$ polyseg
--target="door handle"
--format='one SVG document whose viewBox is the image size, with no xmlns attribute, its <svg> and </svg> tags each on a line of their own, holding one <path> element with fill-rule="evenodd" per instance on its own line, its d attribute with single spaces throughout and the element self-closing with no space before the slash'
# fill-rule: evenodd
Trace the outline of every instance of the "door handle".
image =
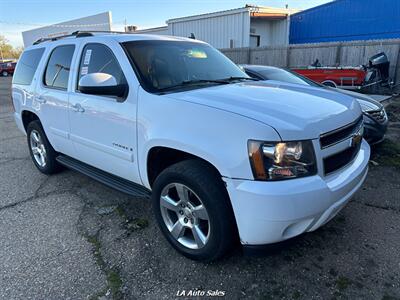
<svg viewBox="0 0 400 300">
<path fill-rule="evenodd" d="M 82 113 L 86 110 L 78 103 L 75 104 L 71 106 L 75 112 L 80 112 Z"/>
<path fill-rule="evenodd" d="M 46 103 L 46 99 L 41 96 L 37 96 L 36 99 L 36 101 L 43 104 Z"/>
</svg>

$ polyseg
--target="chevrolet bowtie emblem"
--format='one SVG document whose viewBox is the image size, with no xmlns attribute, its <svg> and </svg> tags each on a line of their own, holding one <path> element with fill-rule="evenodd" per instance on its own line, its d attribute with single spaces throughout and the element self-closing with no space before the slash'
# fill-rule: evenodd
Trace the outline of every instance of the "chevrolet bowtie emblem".
<svg viewBox="0 0 400 300">
<path fill-rule="evenodd" d="M 356 146 L 360 143 L 361 143 L 363 135 L 363 127 L 361 127 L 357 132 L 353 134 L 351 141 L 351 147 L 355 147 Z"/>
</svg>

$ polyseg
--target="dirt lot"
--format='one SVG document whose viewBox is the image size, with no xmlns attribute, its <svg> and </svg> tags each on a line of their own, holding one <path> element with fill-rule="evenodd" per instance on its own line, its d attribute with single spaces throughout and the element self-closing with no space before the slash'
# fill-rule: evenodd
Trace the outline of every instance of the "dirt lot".
<svg viewBox="0 0 400 300">
<path fill-rule="evenodd" d="M 304 235 L 283 246 L 260 257 L 245 257 L 238 248 L 232 255 L 222 261 L 210 264 L 195 263 L 177 254 L 162 237 L 153 218 L 149 201 L 130 197 L 110 189 L 76 172 L 68 171 L 49 177 L 38 172 L 29 157 L 26 139 L 14 124 L 10 99 L 10 79 L 0 77 L 0 299 L 143 299 L 175 299 L 178 291 L 187 290 L 224 291 L 227 299 L 247 298 L 252 299 L 400 299 L 400 146 L 395 141 L 400 141 L 400 97 L 389 106 L 391 124 L 388 136 L 390 140 L 375 148 L 367 180 L 362 189 L 342 212 L 331 222 L 315 232 Z"/>
</svg>

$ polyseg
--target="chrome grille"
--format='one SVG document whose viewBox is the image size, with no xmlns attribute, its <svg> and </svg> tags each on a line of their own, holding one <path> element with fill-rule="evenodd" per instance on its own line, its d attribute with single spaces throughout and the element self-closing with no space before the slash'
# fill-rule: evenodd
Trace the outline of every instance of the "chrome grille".
<svg viewBox="0 0 400 300">
<path fill-rule="evenodd" d="M 384 108 L 382 108 L 379 110 L 367 111 L 367 114 L 373 118 L 373 119 L 379 123 L 384 123 L 386 121 L 387 117 L 387 116 L 385 112 Z"/>
<path fill-rule="evenodd" d="M 363 126 L 363 121 L 362 116 L 355 121 L 349 124 L 335 130 L 320 135 L 320 143 L 321 149 L 323 149 L 331 146 L 345 140 L 349 138 Z"/>
<path fill-rule="evenodd" d="M 324 173 L 326 175 L 328 175 L 333 172 L 340 169 L 345 166 L 352 162 L 357 155 L 360 149 L 361 145 L 361 143 L 357 144 L 337 153 L 323 159 Z"/>
</svg>

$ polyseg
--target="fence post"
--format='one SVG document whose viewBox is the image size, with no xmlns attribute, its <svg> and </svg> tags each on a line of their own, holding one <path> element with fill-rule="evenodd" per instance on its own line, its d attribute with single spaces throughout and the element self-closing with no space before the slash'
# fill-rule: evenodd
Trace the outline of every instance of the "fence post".
<svg viewBox="0 0 400 300">
<path fill-rule="evenodd" d="M 341 64 L 341 57 L 342 43 L 339 43 L 336 48 L 336 58 L 335 60 L 336 66 L 340 66 Z"/>
<path fill-rule="evenodd" d="M 400 77 L 399 79 L 400 73 L 400 43 L 399 41 L 399 46 L 398 50 L 397 57 L 395 64 L 395 69 L 393 81 L 394 81 L 394 84 L 399 84 L 400 82 Z"/>
</svg>

